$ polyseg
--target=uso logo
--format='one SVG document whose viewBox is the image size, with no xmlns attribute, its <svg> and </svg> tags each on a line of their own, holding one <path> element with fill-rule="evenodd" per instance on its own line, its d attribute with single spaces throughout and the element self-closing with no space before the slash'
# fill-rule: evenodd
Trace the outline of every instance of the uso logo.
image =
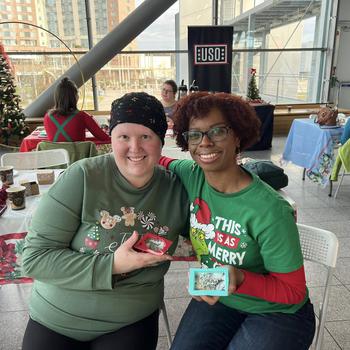
<svg viewBox="0 0 350 350">
<path fill-rule="evenodd" d="M 194 62 L 195 65 L 216 64 L 227 64 L 227 44 L 201 44 L 199 45 L 194 45 L 194 55 L 195 53 Z"/>
</svg>

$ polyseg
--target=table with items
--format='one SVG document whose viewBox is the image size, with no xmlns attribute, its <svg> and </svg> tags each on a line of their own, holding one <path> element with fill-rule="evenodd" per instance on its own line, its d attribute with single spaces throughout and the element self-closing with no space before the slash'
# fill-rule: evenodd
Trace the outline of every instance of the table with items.
<svg viewBox="0 0 350 350">
<path fill-rule="evenodd" d="M 29 135 L 24 138 L 21 143 L 20 148 L 20 152 L 28 152 L 36 150 L 37 145 L 42 141 L 48 141 L 48 140 L 44 127 L 38 127 Z M 107 141 L 102 141 L 95 138 L 90 132 L 86 132 L 86 141 L 91 141 L 95 143 L 99 154 L 109 153 L 111 150 L 111 143 Z"/>
<path fill-rule="evenodd" d="M 313 121 L 315 119 L 310 118 L 306 119 L 294 119 L 286 141 L 282 158 L 282 162 L 290 162 L 306 169 L 306 176 L 314 182 L 324 186 L 328 184 L 330 176 L 335 159 L 334 150 L 334 146 L 338 144 L 344 128 L 340 126 L 321 126 Z"/>
<path fill-rule="evenodd" d="M 26 235 L 34 213 L 43 194 L 48 191 L 52 184 L 38 184 L 37 175 L 37 171 L 33 170 L 18 171 L 14 169 L 14 183 L 11 187 L 19 186 L 25 184 L 31 185 L 36 192 L 30 193 L 30 187 L 26 188 L 25 209 L 16 210 L 12 209 L 11 204 L 7 200 L 6 208 L 2 213 L 0 220 L 0 285 L 15 282 L 17 283 L 30 282 L 31 279 L 24 277 L 21 272 L 21 253 L 24 243 L 24 239 Z M 50 171 L 56 179 L 65 170 L 59 169 Z"/>
</svg>

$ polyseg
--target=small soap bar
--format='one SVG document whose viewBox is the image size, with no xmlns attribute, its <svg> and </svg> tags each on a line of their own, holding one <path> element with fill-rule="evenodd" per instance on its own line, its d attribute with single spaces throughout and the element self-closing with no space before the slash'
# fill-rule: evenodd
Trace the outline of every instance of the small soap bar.
<svg viewBox="0 0 350 350">
<path fill-rule="evenodd" d="M 228 294 L 229 277 L 228 270 L 225 266 L 221 268 L 209 268 L 205 269 L 197 268 L 191 268 L 189 276 L 189 292 L 191 295 L 222 296 L 227 296 Z"/>
<path fill-rule="evenodd" d="M 169 240 L 163 237 L 150 233 L 146 233 L 146 234 L 142 236 L 139 240 L 134 246 L 135 249 L 141 251 L 150 253 L 156 255 L 161 255 L 165 254 L 168 249 L 172 244 L 172 241 Z"/>
<path fill-rule="evenodd" d="M 42 185 L 53 184 L 55 180 L 55 175 L 53 170 L 39 170 L 41 171 L 37 171 L 37 179 L 39 184 Z"/>
</svg>

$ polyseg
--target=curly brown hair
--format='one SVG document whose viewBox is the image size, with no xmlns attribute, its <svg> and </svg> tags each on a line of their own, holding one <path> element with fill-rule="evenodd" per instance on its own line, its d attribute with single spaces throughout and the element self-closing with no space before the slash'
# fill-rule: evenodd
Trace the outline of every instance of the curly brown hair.
<svg viewBox="0 0 350 350">
<path fill-rule="evenodd" d="M 240 140 L 240 149 L 244 150 L 258 141 L 260 136 L 260 122 L 253 108 L 245 101 L 241 97 L 226 93 L 217 93 L 213 94 L 208 92 L 196 92 L 182 98 L 178 102 L 173 116 L 174 120 L 174 127 L 173 129 L 177 145 L 184 151 L 188 151 L 188 144 L 182 135 L 182 133 L 189 130 L 190 120 L 193 118 L 205 118 L 212 109 L 216 108 L 221 111 L 228 124 L 232 129 L 234 133 Z"/>
</svg>

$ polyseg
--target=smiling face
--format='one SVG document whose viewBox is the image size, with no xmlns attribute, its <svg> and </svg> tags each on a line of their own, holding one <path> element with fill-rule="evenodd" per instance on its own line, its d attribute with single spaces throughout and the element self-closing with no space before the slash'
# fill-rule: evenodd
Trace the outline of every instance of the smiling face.
<svg viewBox="0 0 350 350">
<path fill-rule="evenodd" d="M 130 123 L 122 123 L 113 128 L 111 135 L 112 146 L 114 157 L 119 170 L 126 179 L 134 186 L 138 188 L 143 187 L 151 178 L 153 174 L 155 165 L 157 164 L 161 154 L 161 150 L 162 146 L 160 138 L 150 129 L 140 124 Z"/>
<path fill-rule="evenodd" d="M 205 174 L 223 174 L 226 172 L 230 172 L 233 168 L 237 167 L 236 158 L 237 149 L 239 146 L 239 140 L 231 129 L 227 129 L 228 131 L 227 135 L 220 141 L 215 141 L 211 140 L 205 134 L 199 144 L 193 144 L 189 141 L 188 147 L 192 157 L 203 170 Z M 192 118 L 190 121 L 189 130 L 206 132 L 215 127 L 225 127 L 229 126 L 221 111 L 217 109 L 212 109 L 205 117 L 199 118 Z"/>
</svg>

